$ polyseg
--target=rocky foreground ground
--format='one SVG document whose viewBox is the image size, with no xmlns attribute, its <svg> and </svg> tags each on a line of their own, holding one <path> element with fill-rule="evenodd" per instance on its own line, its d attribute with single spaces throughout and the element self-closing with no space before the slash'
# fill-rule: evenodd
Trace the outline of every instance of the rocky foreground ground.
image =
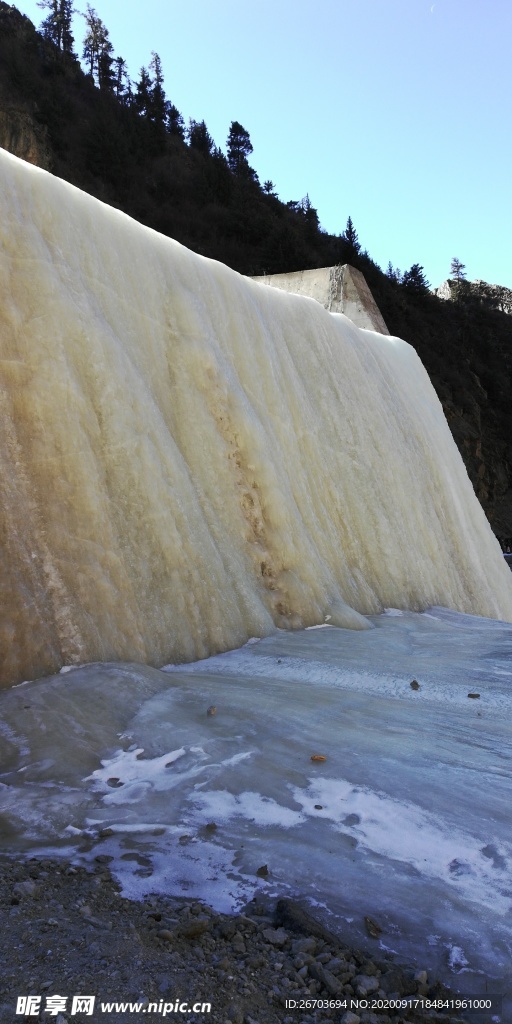
<svg viewBox="0 0 512 1024">
<path fill-rule="evenodd" d="M 238 916 L 224 916 L 197 902 L 155 895 L 137 903 L 123 898 L 108 869 L 107 858 L 97 857 L 95 872 L 50 860 L 0 861 L 1 958 L 0 963 L 0 1024 L 42 1020 L 65 1024 L 136 1022 L 141 1013 L 153 1020 L 176 1019 L 213 1024 L 325 1024 L 416 1024 L 437 1021 L 451 1024 L 462 1019 L 452 1013 L 415 1009 L 407 1000 L 446 998 L 449 992 L 421 971 L 405 971 L 393 963 L 346 947 L 294 901 L 284 899 L 270 904 L 254 901 Z M 95 995 L 95 1004 L 74 1001 L 74 997 Z M 133 1003 L 132 1007 L 102 1007 L 106 1003 Z M 210 1002 L 211 1012 L 197 1005 Z"/>
</svg>

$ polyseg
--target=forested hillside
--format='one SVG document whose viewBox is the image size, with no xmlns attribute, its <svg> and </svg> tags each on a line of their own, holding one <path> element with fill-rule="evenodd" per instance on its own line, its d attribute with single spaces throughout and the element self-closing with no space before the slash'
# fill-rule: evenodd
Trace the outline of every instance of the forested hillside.
<svg viewBox="0 0 512 1024">
<path fill-rule="evenodd" d="M 215 145 L 204 122 L 186 122 L 167 95 L 160 60 L 156 51 L 136 82 L 130 82 L 123 57 L 115 57 L 106 26 L 88 6 L 86 40 L 76 46 L 71 33 L 71 0 L 45 0 L 42 33 L 14 7 L 0 1 L 0 145 L 63 178 L 201 254 L 220 260 L 243 274 L 258 275 L 348 263 L 362 270 L 391 333 L 405 338 L 416 347 L 433 381 L 476 491 L 499 538 L 512 539 L 512 413 L 509 406 L 512 377 L 512 318 L 500 309 L 492 289 L 453 287 L 449 301 L 431 294 L 421 266 L 421 241 L 418 237 L 417 262 L 406 272 L 379 269 L 365 249 L 350 218 L 340 235 L 323 232 L 310 196 L 284 202 L 276 195 L 272 180 L 261 183 L 250 163 L 252 148 L 249 130 L 236 120 L 227 125 L 225 151 Z M 340 207 L 350 208 L 350 196 L 340 196 Z"/>
</svg>

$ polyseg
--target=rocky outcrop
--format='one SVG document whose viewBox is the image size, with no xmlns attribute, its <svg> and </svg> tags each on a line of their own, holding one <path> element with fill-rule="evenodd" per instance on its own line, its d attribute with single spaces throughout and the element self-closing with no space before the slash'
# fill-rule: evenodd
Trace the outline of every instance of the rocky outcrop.
<svg viewBox="0 0 512 1024">
<path fill-rule="evenodd" d="M 28 111 L 3 104 L 0 96 L 0 147 L 28 162 L 47 170 L 52 170 L 52 157 L 47 135 L 46 127 L 38 124 Z"/>
<path fill-rule="evenodd" d="M 478 427 L 480 411 L 476 404 L 473 417 L 453 402 L 446 402 L 443 408 L 452 433 L 463 458 L 466 468 L 476 494 L 490 521 L 495 534 L 502 538 L 507 538 L 511 535 L 512 513 L 512 491 L 510 484 L 506 446 L 497 439 L 493 442 L 490 438 L 483 436 Z"/>
<path fill-rule="evenodd" d="M 510 454 L 509 447 L 496 433 L 488 423 L 482 422 L 488 419 L 488 397 L 477 376 L 473 373 L 474 387 L 471 391 L 465 388 L 452 393 L 452 398 L 442 394 L 442 388 L 437 388 L 450 429 L 461 454 L 475 492 L 490 522 L 496 536 L 504 540 L 512 537 L 512 470 L 509 459 Z"/>
<path fill-rule="evenodd" d="M 512 289 L 496 284 L 491 284 L 480 279 L 470 282 L 464 280 L 458 281 L 449 278 L 433 291 L 436 296 L 444 300 L 453 300 L 465 294 L 474 299 L 479 299 L 486 302 L 496 309 L 507 314 L 512 314 Z"/>
<path fill-rule="evenodd" d="M 48 170 L 52 170 L 52 155 L 46 126 L 38 122 L 35 116 L 36 106 L 30 101 L 18 100 L 16 91 L 13 87 L 14 75 L 4 72 L 0 77 L 0 147 L 28 162 Z M 8 45 L 11 54 L 20 43 L 34 53 L 37 49 L 37 38 L 33 23 L 14 7 L 4 2 L 0 2 L 0 33 Z"/>
</svg>

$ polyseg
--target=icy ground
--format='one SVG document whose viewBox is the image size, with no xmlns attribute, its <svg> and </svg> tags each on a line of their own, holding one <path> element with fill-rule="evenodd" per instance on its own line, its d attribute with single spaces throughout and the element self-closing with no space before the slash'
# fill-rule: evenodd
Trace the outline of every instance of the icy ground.
<svg viewBox="0 0 512 1024">
<path fill-rule="evenodd" d="M 91 859 L 100 852 L 114 857 L 111 867 L 130 896 L 163 889 L 204 898 L 220 910 L 236 908 L 258 891 L 306 894 L 354 944 L 380 946 L 437 973 L 461 992 L 510 991 L 512 942 L 512 842 L 511 819 L 512 731 L 512 625 L 435 608 L 421 614 L 393 611 L 371 618 L 374 629 L 361 632 L 329 627 L 282 633 L 201 662 L 158 670 L 136 665 L 90 665 L 1 693 L 0 824 L 7 850 L 76 852 L 77 859 Z M 379 940 L 367 939 L 363 916 L 369 915 L 383 928 Z"/>
</svg>

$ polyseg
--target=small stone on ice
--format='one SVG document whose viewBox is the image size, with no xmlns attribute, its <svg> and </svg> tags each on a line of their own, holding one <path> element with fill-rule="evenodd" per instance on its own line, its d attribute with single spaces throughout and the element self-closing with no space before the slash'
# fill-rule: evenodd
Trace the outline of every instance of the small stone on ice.
<svg viewBox="0 0 512 1024">
<path fill-rule="evenodd" d="M 365 923 L 367 932 L 369 936 L 373 938 L 377 938 L 381 933 L 382 929 L 373 919 L 366 915 L 364 919 Z"/>
</svg>

